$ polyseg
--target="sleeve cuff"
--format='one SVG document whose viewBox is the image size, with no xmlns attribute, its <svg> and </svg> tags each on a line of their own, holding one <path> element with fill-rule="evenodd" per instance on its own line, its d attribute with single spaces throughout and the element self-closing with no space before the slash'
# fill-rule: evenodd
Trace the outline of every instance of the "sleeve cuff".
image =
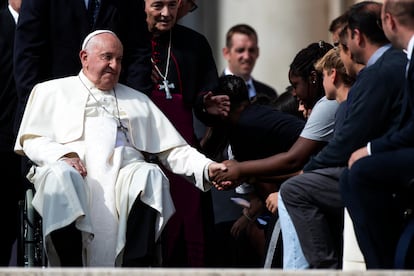
<svg viewBox="0 0 414 276">
<path fill-rule="evenodd" d="M 370 155 L 372 154 L 371 151 L 371 142 L 368 142 L 366 148 L 367 148 L 367 152 L 369 156 Z"/>
</svg>

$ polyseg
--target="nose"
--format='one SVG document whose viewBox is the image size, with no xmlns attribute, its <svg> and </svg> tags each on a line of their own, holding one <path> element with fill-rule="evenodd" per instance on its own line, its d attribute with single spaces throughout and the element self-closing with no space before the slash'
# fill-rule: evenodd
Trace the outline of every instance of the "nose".
<svg viewBox="0 0 414 276">
<path fill-rule="evenodd" d="M 170 14 L 170 10 L 168 6 L 166 4 L 161 10 L 161 16 L 166 17 L 168 17 Z"/>
<path fill-rule="evenodd" d="M 243 59 L 245 59 L 246 60 L 251 58 L 251 56 L 249 52 L 250 51 L 245 50 L 247 51 L 243 51 L 242 54 Z"/>
<path fill-rule="evenodd" d="M 115 58 L 110 59 L 108 62 L 109 67 L 113 68 L 113 69 L 117 68 L 121 66 L 121 61 L 123 60 L 113 57 Z"/>
</svg>

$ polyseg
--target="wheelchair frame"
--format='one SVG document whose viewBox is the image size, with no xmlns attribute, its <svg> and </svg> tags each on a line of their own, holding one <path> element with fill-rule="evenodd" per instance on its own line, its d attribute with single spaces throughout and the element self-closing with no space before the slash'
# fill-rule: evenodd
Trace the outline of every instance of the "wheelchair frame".
<svg viewBox="0 0 414 276">
<path fill-rule="evenodd" d="M 40 216 L 31 204 L 34 194 L 34 187 L 30 187 L 26 191 L 23 199 L 19 201 L 20 215 L 20 232 L 18 238 L 18 247 L 17 251 L 18 257 L 18 265 L 26 267 L 47 267 L 47 259 L 43 242 L 42 221 Z"/>
</svg>

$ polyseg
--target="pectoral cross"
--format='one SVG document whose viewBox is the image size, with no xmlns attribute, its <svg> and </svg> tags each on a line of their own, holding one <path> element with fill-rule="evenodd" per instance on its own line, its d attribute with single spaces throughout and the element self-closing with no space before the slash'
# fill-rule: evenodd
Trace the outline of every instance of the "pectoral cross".
<svg viewBox="0 0 414 276">
<path fill-rule="evenodd" d="M 124 126 L 120 120 L 119 121 L 119 125 L 117 127 L 124 135 L 127 142 L 128 143 L 129 143 L 128 132 L 128 128 Z"/>
<path fill-rule="evenodd" d="M 159 86 L 159 90 L 165 90 L 166 98 L 167 99 L 172 99 L 172 94 L 171 96 L 170 88 L 174 89 L 175 87 L 174 83 L 169 84 L 168 80 L 166 79 L 163 80 L 163 85 L 160 84 Z"/>
</svg>

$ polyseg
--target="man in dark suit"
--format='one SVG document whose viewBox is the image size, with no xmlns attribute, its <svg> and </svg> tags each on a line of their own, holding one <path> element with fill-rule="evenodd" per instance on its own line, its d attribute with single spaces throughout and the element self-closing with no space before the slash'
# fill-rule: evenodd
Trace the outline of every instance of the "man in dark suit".
<svg viewBox="0 0 414 276">
<path fill-rule="evenodd" d="M 332 140 L 314 157 L 305 165 L 303 174 L 291 178 L 282 184 L 279 195 L 287 209 L 284 222 L 279 210 L 283 234 L 283 226 L 290 218 L 296 230 L 301 248 L 310 268 L 342 268 L 342 238 L 344 205 L 341 198 L 339 188 L 339 177 L 346 167 L 349 158 L 352 152 L 374 138 L 396 129 L 401 105 L 401 91 L 406 63 L 406 55 L 400 50 L 392 48 L 382 30 L 376 22 L 381 19 L 381 3 L 370 1 L 363 1 L 352 6 L 348 11 L 347 45 L 352 54 L 354 61 L 367 65 L 359 73 L 354 84 L 350 89 L 347 100 L 347 110 L 342 126 L 336 131 Z M 286 250 L 301 251 L 294 245 L 283 243 Z"/>
<path fill-rule="evenodd" d="M 151 87 L 150 76 L 151 72 L 149 36 L 146 26 L 142 2 L 135 0 L 75 0 L 71 1 L 53 0 L 32 0 L 23 2 L 16 31 L 15 44 L 14 69 L 19 101 L 19 112 L 23 112 L 29 93 L 35 84 L 45 80 L 77 74 L 81 68 L 78 54 L 83 40 L 87 34 L 96 29 L 108 29 L 114 31 L 120 38 L 124 46 L 123 72 L 120 81 L 142 92 L 149 92 Z M 89 21 L 89 14 L 94 14 L 88 8 L 89 1 L 98 1 L 98 5 L 93 7 L 96 15 L 93 23 Z"/>
<path fill-rule="evenodd" d="M 15 84 L 13 73 L 13 46 L 16 24 L 20 7 L 22 0 L 9 0 L 9 5 L 7 5 L 0 10 L 0 53 L 2 53 L 0 57 L 0 135 L 0 153 L 4 160 L 1 171 L 3 179 L 2 191 L 0 201 L 0 209 L 5 210 L 2 215 L 3 225 L 2 229 L 3 233 L 0 239 L 0 266 L 8 266 L 10 259 L 12 250 L 12 246 L 16 238 L 18 232 L 18 202 L 22 184 L 21 180 L 20 167 L 21 158 L 13 152 L 15 137 L 13 130 L 13 124 L 15 119 L 17 100 Z"/>
<path fill-rule="evenodd" d="M 410 63 L 407 69 L 403 105 L 398 130 L 376 139 L 372 140 L 365 146 L 354 152 L 349 161 L 349 169 L 341 176 L 341 192 L 343 199 L 353 221 L 355 230 L 359 245 L 364 256 L 367 268 L 372 269 L 389 269 L 393 268 L 397 242 L 402 232 L 403 220 L 401 209 L 401 199 L 398 195 L 402 193 L 409 196 L 408 200 L 412 202 L 413 193 L 407 194 L 407 185 L 414 177 L 414 67 L 413 59 L 414 31 L 414 1 L 385 0 L 382 12 L 382 25 L 385 33 L 395 47 L 407 50 L 407 57 Z M 408 265 L 412 267 L 414 263 L 411 257 Z"/>
<path fill-rule="evenodd" d="M 256 31 L 250 26 L 246 24 L 238 24 L 229 29 L 226 35 L 226 46 L 222 49 L 223 57 L 227 60 L 228 64 L 223 73 L 225 75 L 236 75 L 243 78 L 248 86 L 250 99 L 254 99 L 262 103 L 274 102 L 278 95 L 275 89 L 257 80 L 253 79 L 252 74 L 255 64 L 259 56 L 258 37 Z"/>
</svg>

